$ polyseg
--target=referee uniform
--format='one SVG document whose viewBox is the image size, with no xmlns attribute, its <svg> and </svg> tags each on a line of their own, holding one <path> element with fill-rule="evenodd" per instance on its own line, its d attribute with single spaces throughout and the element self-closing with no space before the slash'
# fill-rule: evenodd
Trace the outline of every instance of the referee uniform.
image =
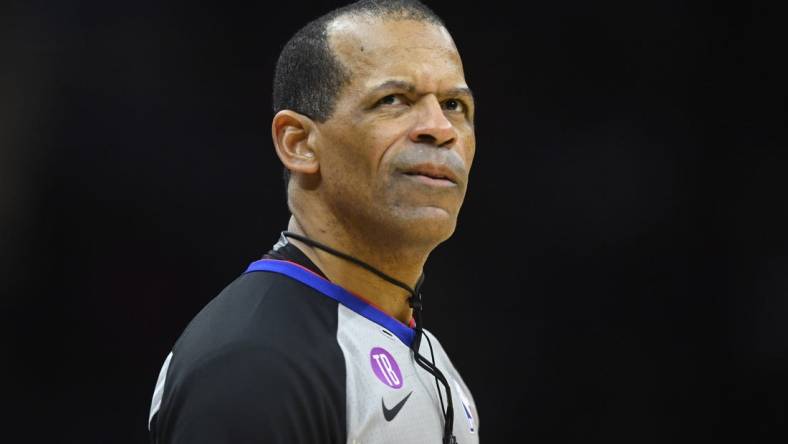
<svg viewBox="0 0 788 444">
<path fill-rule="evenodd" d="M 341 287 L 330 282 L 300 250 L 282 238 L 264 258 L 251 264 L 248 269 L 217 296 L 191 321 L 165 360 L 154 391 L 148 426 L 153 444 L 250 443 L 314 444 L 319 443 L 441 443 L 444 417 L 440 397 L 445 400 L 444 386 L 436 384 L 435 377 L 416 364 L 410 348 L 416 331 Z M 472 395 L 436 338 L 425 330 L 430 341 L 420 341 L 420 354 L 430 357 L 429 343 L 433 344 L 435 365 L 445 374 L 451 390 L 455 418 L 453 432 L 459 444 L 478 443 L 479 417 Z"/>
</svg>

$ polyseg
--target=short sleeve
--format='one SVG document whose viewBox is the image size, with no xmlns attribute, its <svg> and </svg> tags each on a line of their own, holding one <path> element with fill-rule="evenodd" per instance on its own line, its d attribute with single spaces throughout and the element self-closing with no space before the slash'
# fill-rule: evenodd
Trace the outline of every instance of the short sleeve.
<svg viewBox="0 0 788 444">
<path fill-rule="evenodd" d="M 258 347 L 238 347 L 207 359 L 202 364 L 192 366 L 188 372 L 167 381 L 164 390 L 164 399 L 151 435 L 155 444 L 290 443 L 343 443 L 345 434 L 343 392 L 337 385 L 335 375 L 328 374 L 318 362 L 289 354 L 279 349 Z M 173 365 L 178 365 L 176 353 Z M 178 367 L 172 367 L 171 371 L 178 372 Z"/>
</svg>

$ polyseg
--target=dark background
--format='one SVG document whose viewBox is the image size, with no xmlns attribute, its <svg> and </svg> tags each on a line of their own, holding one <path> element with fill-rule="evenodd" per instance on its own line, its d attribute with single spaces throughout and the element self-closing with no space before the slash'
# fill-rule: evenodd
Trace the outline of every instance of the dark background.
<svg viewBox="0 0 788 444">
<path fill-rule="evenodd" d="M 463 57 L 468 81 L 477 96 L 477 153 L 469 191 L 455 236 L 436 250 L 427 265 L 425 320 L 447 349 L 472 390 L 480 412 L 482 441 L 555 443 L 786 442 L 788 386 L 788 264 L 785 132 L 785 14 L 769 4 L 667 1 L 602 3 L 576 0 L 515 4 L 428 2 L 446 20 Z M 0 256 L 4 384 L 5 430 L 19 442 L 145 443 L 148 407 L 160 365 L 185 325 L 214 295 L 271 246 L 288 219 L 278 161 L 270 141 L 270 82 L 278 51 L 293 32 L 337 3 L 326 1 L 267 3 L 86 1 L 4 3 L 0 20 Z"/>
</svg>

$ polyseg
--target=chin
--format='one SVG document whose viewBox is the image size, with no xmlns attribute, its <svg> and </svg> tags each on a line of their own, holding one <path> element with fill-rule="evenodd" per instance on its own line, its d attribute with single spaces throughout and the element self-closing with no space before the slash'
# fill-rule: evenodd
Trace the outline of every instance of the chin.
<svg viewBox="0 0 788 444">
<path fill-rule="evenodd" d="M 448 239 L 453 233 L 456 227 L 457 219 L 457 215 L 439 207 L 421 207 L 423 208 L 414 209 L 406 214 L 400 214 L 394 217 L 401 223 L 401 228 L 404 236 L 411 239 L 416 242 L 434 243 L 436 245 Z"/>
</svg>

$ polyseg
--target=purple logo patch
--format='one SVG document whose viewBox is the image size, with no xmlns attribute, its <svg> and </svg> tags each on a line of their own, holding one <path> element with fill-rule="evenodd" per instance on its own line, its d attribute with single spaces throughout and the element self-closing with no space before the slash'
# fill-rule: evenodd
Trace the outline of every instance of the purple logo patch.
<svg viewBox="0 0 788 444">
<path fill-rule="evenodd" d="M 396 362 L 391 354 L 383 348 L 375 347 L 370 351 L 370 362 L 373 370 L 378 379 L 385 384 L 390 387 L 397 389 L 402 388 L 403 380 L 401 372 Z"/>
</svg>

